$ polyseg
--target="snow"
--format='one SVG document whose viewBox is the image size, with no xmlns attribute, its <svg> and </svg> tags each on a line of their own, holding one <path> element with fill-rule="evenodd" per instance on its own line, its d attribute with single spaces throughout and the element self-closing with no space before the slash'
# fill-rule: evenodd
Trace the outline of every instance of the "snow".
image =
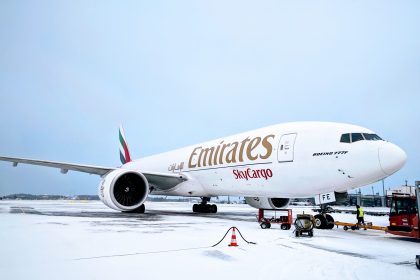
<svg viewBox="0 0 420 280">
<path fill-rule="evenodd" d="M 219 214 L 191 214 L 191 203 L 147 202 L 147 214 L 124 214 L 109 209 L 100 202 L 49 201 L 0 201 L 0 237 L 1 243 L 0 266 L 0 279 L 179 279 L 282 279 L 289 278 L 334 279 L 420 279 L 420 271 L 415 266 L 415 256 L 420 254 L 420 244 L 418 240 L 399 237 L 373 230 L 345 231 L 340 227 L 332 230 L 315 230 L 314 237 L 294 237 L 293 230 L 284 231 L 275 225 L 270 229 L 261 229 L 256 221 L 257 210 L 245 205 L 218 205 Z M 216 247 L 210 247 L 220 240 L 231 226 L 236 226 L 247 240 L 258 243 L 254 245 L 247 245 L 237 232 L 238 248 L 227 247 L 230 240 L 230 232 L 224 241 Z M 368 216 L 364 219 L 385 227 L 389 221 L 387 216 Z M 332 215 L 336 220 L 354 222 L 356 215 L 337 213 Z M 311 207 L 293 207 L 294 216 L 298 213 L 311 213 Z"/>
</svg>

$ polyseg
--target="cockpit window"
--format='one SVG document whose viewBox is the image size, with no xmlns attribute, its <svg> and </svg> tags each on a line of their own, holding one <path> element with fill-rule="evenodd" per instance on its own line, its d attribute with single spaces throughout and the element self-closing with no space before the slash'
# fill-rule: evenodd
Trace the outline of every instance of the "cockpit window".
<svg viewBox="0 0 420 280">
<path fill-rule="evenodd" d="M 342 134 L 340 141 L 340 142 L 345 143 L 351 143 L 350 138 L 350 134 L 348 133 L 344 134 Z"/>
<path fill-rule="evenodd" d="M 344 133 L 346 134 L 342 134 L 341 137 L 340 142 L 343 143 L 351 143 L 365 140 L 368 141 L 377 141 L 382 140 L 383 142 L 383 139 L 376 134 L 370 133 Z"/>
<path fill-rule="evenodd" d="M 364 140 L 364 138 L 362 134 L 360 133 L 352 133 L 351 135 L 352 143 L 355 142 Z"/>
<path fill-rule="evenodd" d="M 375 141 L 382 140 L 382 138 L 375 134 L 373 134 L 363 133 L 363 135 L 366 140 L 370 140 Z"/>
</svg>

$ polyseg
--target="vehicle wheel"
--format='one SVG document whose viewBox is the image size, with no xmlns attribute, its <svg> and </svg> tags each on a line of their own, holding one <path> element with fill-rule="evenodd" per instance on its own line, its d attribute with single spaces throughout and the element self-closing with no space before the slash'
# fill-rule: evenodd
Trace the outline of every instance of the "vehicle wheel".
<svg viewBox="0 0 420 280">
<path fill-rule="evenodd" d="M 264 222 L 260 224 L 260 226 L 262 229 L 266 229 L 268 226 L 268 224 Z"/>
<path fill-rule="evenodd" d="M 288 230 L 288 225 L 286 224 L 281 224 L 280 228 L 283 230 Z"/>
<path fill-rule="evenodd" d="M 268 229 L 271 228 L 271 223 L 268 223 L 267 226 Z"/>
<path fill-rule="evenodd" d="M 194 204 L 192 209 L 194 213 L 198 212 L 198 204 Z"/>
<path fill-rule="evenodd" d="M 327 221 L 325 217 L 321 214 L 318 214 L 314 216 L 315 222 L 315 227 L 318 229 L 325 229 L 327 224 Z"/>
<path fill-rule="evenodd" d="M 325 216 L 327 222 L 326 227 L 326 229 L 333 229 L 335 224 L 334 223 L 334 219 L 331 215 L 327 214 Z"/>
<path fill-rule="evenodd" d="M 213 204 L 212 206 L 211 204 L 211 213 L 217 213 L 217 205 Z"/>
<path fill-rule="evenodd" d="M 358 228 L 355 226 L 351 226 L 352 231 L 353 230 L 356 230 Z"/>
<path fill-rule="evenodd" d="M 348 230 L 348 226 L 344 226 L 343 228 L 346 232 Z"/>
</svg>

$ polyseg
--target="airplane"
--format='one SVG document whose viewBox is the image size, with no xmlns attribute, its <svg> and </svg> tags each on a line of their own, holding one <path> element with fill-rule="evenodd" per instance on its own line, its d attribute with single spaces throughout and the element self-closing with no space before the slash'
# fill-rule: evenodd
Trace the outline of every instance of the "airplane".
<svg viewBox="0 0 420 280">
<path fill-rule="evenodd" d="M 266 209 L 278 209 L 288 205 L 290 198 L 304 198 L 314 196 L 319 204 L 335 201 L 342 194 L 348 191 L 383 179 L 398 171 L 406 163 L 407 154 L 398 146 L 381 138 L 371 130 L 357 125 L 329 122 L 290 122 L 258 129 L 135 160 L 131 160 L 124 131 L 121 125 L 119 132 L 121 167 L 108 167 L 12 157 L 0 157 L 0 161 L 12 162 L 15 167 L 20 163 L 59 168 L 63 174 L 74 171 L 100 175 L 99 197 L 104 204 L 116 211 L 144 213 L 146 200 L 149 195 L 200 197 L 202 203 L 193 205 L 193 212 L 204 213 L 217 213 L 217 205 L 208 203 L 211 197 L 222 196 L 242 196 L 251 207 Z M 317 218 L 324 228 L 331 217 Z"/>
</svg>

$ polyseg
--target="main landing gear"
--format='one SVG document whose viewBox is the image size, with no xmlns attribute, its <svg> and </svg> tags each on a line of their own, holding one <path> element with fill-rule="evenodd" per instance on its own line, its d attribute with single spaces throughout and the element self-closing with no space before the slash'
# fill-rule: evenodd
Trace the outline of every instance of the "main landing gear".
<svg viewBox="0 0 420 280">
<path fill-rule="evenodd" d="M 334 225 L 334 220 L 332 216 L 331 215 L 327 213 L 329 211 L 330 207 L 328 207 L 325 205 L 321 205 L 321 209 L 320 214 L 315 215 L 314 218 L 315 219 L 314 226 L 318 229 L 333 229 L 335 224 Z"/>
<path fill-rule="evenodd" d="M 141 214 L 145 213 L 145 206 L 143 203 L 141 206 L 136 209 L 128 211 L 123 211 L 121 212 L 128 213 L 141 213 Z"/>
<path fill-rule="evenodd" d="M 202 202 L 199 204 L 194 204 L 192 209 L 194 213 L 217 213 L 217 206 L 214 204 L 209 204 L 207 203 L 211 200 L 210 199 L 209 197 L 202 197 Z"/>
</svg>

